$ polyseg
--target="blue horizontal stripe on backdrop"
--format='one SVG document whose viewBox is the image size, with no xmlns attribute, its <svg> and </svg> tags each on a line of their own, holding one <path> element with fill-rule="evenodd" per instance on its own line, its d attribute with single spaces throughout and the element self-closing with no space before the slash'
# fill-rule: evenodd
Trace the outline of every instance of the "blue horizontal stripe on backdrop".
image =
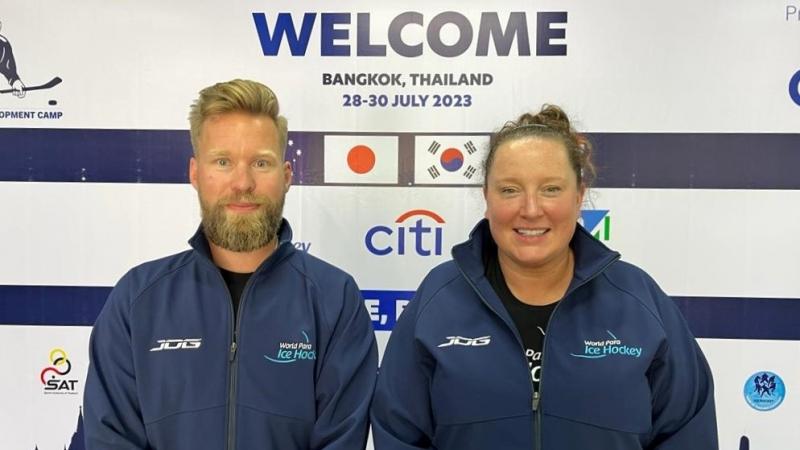
<svg viewBox="0 0 800 450">
<path fill-rule="evenodd" d="M 800 340 L 800 327 L 796 319 L 800 316 L 800 299 L 704 297 L 673 297 L 686 318 L 692 331 L 697 338 L 792 340 Z M 84 326 L 92 325 L 112 288 L 105 287 L 19 286 L 0 285 L 0 325 L 39 325 Z M 365 290 L 361 292 L 366 300 L 378 300 L 377 309 L 370 312 L 378 319 L 372 323 L 376 330 L 391 330 L 396 322 L 397 302 L 413 298 L 414 291 L 389 291 Z"/>
<path fill-rule="evenodd" d="M 0 181 L 63 182 L 134 183 L 188 183 L 188 160 L 192 152 L 188 131 L 156 130 L 47 129 L 0 129 L 0 156 L 4 160 L 0 166 Z"/>
<path fill-rule="evenodd" d="M 93 324 L 111 291 L 111 287 L 77 287 L 0 285 L 0 325 L 44 325 L 67 326 L 85 326 Z"/>
<path fill-rule="evenodd" d="M 800 189 L 800 180 L 795 171 L 800 165 L 800 134 L 732 133 L 587 133 L 595 148 L 595 161 L 600 172 L 595 187 L 615 188 Z M 14 128 L 0 128 L 0 181 L 147 183 L 187 183 L 187 161 L 192 153 L 188 130 L 37 129 Z M 286 157 L 294 163 L 296 185 L 324 185 L 324 165 L 323 145 L 325 135 L 386 135 L 399 137 L 399 163 L 398 186 L 414 185 L 414 136 L 431 133 L 356 133 L 291 132 Z"/>
</svg>

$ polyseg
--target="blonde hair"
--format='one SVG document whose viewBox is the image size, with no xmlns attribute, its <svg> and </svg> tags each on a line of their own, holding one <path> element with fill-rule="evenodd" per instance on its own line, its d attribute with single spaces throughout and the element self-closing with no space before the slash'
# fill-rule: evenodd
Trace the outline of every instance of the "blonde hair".
<svg viewBox="0 0 800 450">
<path fill-rule="evenodd" d="M 288 138 L 288 126 L 286 118 L 279 114 L 279 102 L 274 92 L 264 84 L 249 80 L 235 79 L 230 81 L 217 83 L 200 91 L 199 96 L 191 106 L 189 116 L 191 141 L 195 156 L 198 150 L 198 142 L 204 122 L 210 116 L 231 112 L 245 112 L 250 114 L 267 116 L 273 120 L 277 128 L 281 152 L 285 152 Z"/>
</svg>

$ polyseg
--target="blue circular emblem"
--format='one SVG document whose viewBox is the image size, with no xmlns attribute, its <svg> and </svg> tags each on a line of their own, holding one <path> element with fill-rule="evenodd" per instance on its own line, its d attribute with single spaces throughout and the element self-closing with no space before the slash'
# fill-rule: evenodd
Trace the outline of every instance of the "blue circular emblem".
<svg viewBox="0 0 800 450">
<path fill-rule="evenodd" d="M 744 396 L 747 403 L 753 408 L 759 411 L 767 411 L 775 409 L 781 404 L 785 397 L 786 392 L 784 382 L 777 374 L 767 371 L 761 371 L 750 376 L 745 383 L 744 388 Z"/>
<path fill-rule="evenodd" d="M 792 100 L 800 107 L 800 70 L 799 70 L 791 77 L 789 85 L 789 93 Z"/>
</svg>

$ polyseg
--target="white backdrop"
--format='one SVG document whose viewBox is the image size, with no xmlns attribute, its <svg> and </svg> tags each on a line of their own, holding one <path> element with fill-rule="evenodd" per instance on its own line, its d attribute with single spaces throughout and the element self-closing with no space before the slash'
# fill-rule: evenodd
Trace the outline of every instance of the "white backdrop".
<svg viewBox="0 0 800 450">
<path fill-rule="evenodd" d="M 685 300 L 687 316 L 714 371 L 721 449 L 739 449 L 744 435 L 755 450 L 784 449 L 799 441 L 800 331 L 788 318 L 799 311 L 800 184 L 791 173 L 800 161 L 800 87 L 791 79 L 800 69 L 800 2 L 770 0 L 642 2 L 630 0 L 591 2 L 437 2 L 410 0 L 396 7 L 355 0 L 335 4 L 318 1 L 79 1 L 40 0 L 15 4 L 0 11 L 1 34 L 12 46 L 19 77 L 30 87 L 59 76 L 63 81 L 53 89 L 30 91 L 23 99 L 0 93 L 0 195 L 5 207 L 0 216 L 0 384 L 0 449 L 83 449 L 75 435 L 87 362 L 87 340 L 100 296 L 132 265 L 184 249 L 200 217 L 195 194 L 186 181 L 188 107 L 201 87 L 230 78 L 252 78 L 270 85 L 279 96 L 292 133 L 288 155 L 297 172 L 284 211 L 294 228 L 296 245 L 351 272 L 365 292 L 382 352 L 394 321 L 380 315 L 397 309 L 431 267 L 449 258 L 449 247 L 463 240 L 484 211 L 478 172 L 469 179 L 463 170 L 478 165 L 488 134 L 507 120 L 550 101 L 565 108 L 580 129 L 618 144 L 597 147 L 601 176 L 585 207 L 605 217 L 590 231 L 654 277 L 667 293 Z M 285 36 L 275 56 L 264 56 L 254 15 L 263 14 L 272 37 L 279 13 L 290 13 L 298 33 L 304 14 L 316 14 L 304 56 L 293 56 Z M 425 34 L 435 16 L 447 12 L 468 22 L 474 37 L 464 53 L 451 58 L 436 54 Z M 531 55 L 519 54 L 520 30 L 505 56 L 490 42 L 487 56 L 477 56 L 479 38 L 494 13 L 505 30 L 508 17 L 524 17 Z M 786 398 L 775 410 L 759 412 L 749 406 L 742 395 L 752 375 L 766 371 L 778 374 L 786 385 Z M 397 254 L 397 230 L 419 220 L 441 232 L 441 254 L 418 255 L 409 236 L 404 255 Z M 62 349 L 69 358 L 74 389 L 46 392 L 39 375 L 47 367 L 65 368 L 48 358 L 54 349 Z M 409 45 L 422 43 L 422 56 L 403 57 L 389 45 L 389 23 L 408 10 L 420 13 L 423 25 L 407 24 L 399 37 Z M 403 86 L 335 86 L 323 84 L 323 74 L 396 74 Z M 414 85 L 414 75 L 489 74 L 489 85 Z M 370 145 L 377 156 L 374 170 L 359 176 L 345 165 L 346 151 L 356 144 Z M 386 56 L 359 56 L 359 13 L 369 13 L 369 44 L 386 46 Z M 433 141 L 461 151 L 463 168 L 449 173 L 439 157 L 426 152 Z M 565 12 L 567 21 L 550 26 L 565 36 L 547 41 L 538 16 Z M 364 241 L 370 229 L 381 224 L 396 232 L 374 235 L 374 246 L 395 249 L 383 257 L 370 252 Z M 322 34 L 322 13 L 336 13 L 338 39 L 327 43 Z M 449 47 L 465 36 L 452 23 L 441 27 L 441 42 Z M 444 223 L 419 214 L 398 223 L 397 218 L 416 209 L 436 213 Z M 565 54 L 546 56 L 536 53 L 542 43 L 565 49 Z M 411 96 L 420 106 L 391 106 L 396 95 Z M 324 56 L 331 47 L 350 50 L 350 56 Z M 432 232 L 422 240 L 427 250 L 437 246 Z M 440 176 L 431 178 L 428 168 L 435 166 Z"/>
</svg>

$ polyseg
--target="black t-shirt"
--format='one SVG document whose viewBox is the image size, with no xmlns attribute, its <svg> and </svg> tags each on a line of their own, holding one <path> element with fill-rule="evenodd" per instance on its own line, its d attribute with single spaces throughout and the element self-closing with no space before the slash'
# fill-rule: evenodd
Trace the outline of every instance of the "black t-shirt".
<svg viewBox="0 0 800 450">
<path fill-rule="evenodd" d="M 547 324 L 557 302 L 547 305 L 540 306 L 525 304 L 515 297 L 508 287 L 498 261 L 496 244 L 491 243 L 484 248 L 483 257 L 486 269 L 487 278 L 510 315 L 521 337 L 535 390 L 539 389 L 541 359 L 545 332 Z"/>
<path fill-rule="evenodd" d="M 252 274 L 253 273 L 239 273 L 233 272 L 220 268 L 220 271 L 227 285 L 231 298 L 233 307 L 234 321 L 235 323 L 237 315 L 241 297 L 246 284 Z"/>
</svg>

